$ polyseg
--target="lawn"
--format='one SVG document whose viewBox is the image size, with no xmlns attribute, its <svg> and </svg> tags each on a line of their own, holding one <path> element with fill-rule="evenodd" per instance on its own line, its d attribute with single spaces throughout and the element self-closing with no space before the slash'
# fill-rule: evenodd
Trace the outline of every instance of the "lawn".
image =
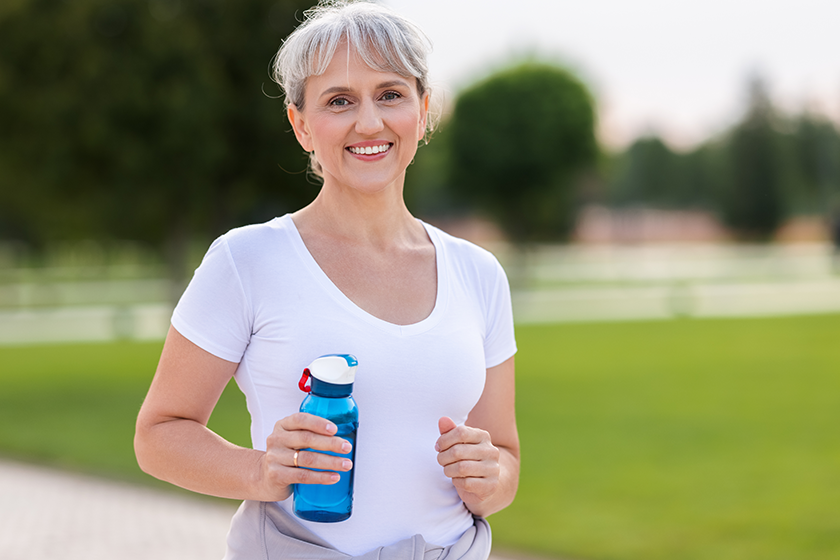
<svg viewBox="0 0 840 560">
<path fill-rule="evenodd" d="M 496 547 L 552 556 L 597 560 L 725 560 L 824 559 L 840 557 L 840 472 L 840 315 L 769 319 L 697 320 L 518 327 L 517 404 L 523 451 L 522 481 L 515 505 L 491 517 Z M 135 466 L 131 444 L 134 419 L 154 369 L 161 344 L 105 344 L 0 348 L 0 454 L 145 483 L 153 483 Z M 210 423 L 215 429 L 238 444 L 249 441 L 243 400 L 234 386 L 228 388 Z"/>
<path fill-rule="evenodd" d="M 141 343 L 121 342 L 104 344 L 44 345 L 0 348 L 0 455 L 118 479 L 173 488 L 146 475 L 138 468 L 133 451 L 134 422 L 154 372 L 163 343 Z M 211 417 L 210 426 L 230 440 L 241 445 L 250 445 L 249 423 L 244 398 L 232 381 Z"/>
</svg>

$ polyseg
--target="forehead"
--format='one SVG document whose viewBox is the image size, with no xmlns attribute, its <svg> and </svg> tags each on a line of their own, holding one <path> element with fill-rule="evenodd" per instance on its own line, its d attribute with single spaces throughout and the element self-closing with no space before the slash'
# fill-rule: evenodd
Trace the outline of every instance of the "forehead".
<svg viewBox="0 0 840 560">
<path fill-rule="evenodd" d="M 352 89 L 377 83 L 391 83 L 400 82 L 410 85 L 415 85 L 419 91 L 419 81 L 413 76 L 393 71 L 383 57 L 377 56 L 376 51 L 372 49 L 368 49 L 366 54 L 373 59 L 368 62 L 356 48 L 342 41 L 337 47 L 322 73 L 314 73 L 306 79 L 306 95 L 319 95 L 322 88 L 343 87 Z"/>
</svg>

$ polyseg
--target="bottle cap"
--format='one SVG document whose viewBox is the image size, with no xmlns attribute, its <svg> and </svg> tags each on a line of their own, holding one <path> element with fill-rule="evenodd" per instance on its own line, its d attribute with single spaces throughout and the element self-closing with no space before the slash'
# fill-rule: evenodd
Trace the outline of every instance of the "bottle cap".
<svg viewBox="0 0 840 560">
<path fill-rule="evenodd" d="M 311 376 L 318 380 L 333 384 L 342 385 L 351 384 L 355 381 L 355 376 L 358 363 L 354 356 L 347 354 L 334 354 L 320 357 L 313 361 L 307 368 Z"/>
</svg>

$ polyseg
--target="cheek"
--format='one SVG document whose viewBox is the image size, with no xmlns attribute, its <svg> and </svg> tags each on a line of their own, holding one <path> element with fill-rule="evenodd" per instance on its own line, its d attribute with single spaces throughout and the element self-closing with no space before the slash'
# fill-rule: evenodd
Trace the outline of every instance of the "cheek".
<svg viewBox="0 0 840 560">
<path fill-rule="evenodd" d="M 392 120 L 392 125 L 395 129 L 398 128 L 400 136 L 413 139 L 418 140 L 425 134 L 425 128 L 424 121 L 420 123 L 418 113 L 414 112 L 410 113 L 402 114 L 396 119 Z"/>
<path fill-rule="evenodd" d="M 342 126 L 341 119 L 331 118 L 315 118 L 310 123 L 310 131 L 311 141 L 316 150 L 320 146 L 322 150 L 329 146 L 342 142 L 344 126 Z"/>
</svg>

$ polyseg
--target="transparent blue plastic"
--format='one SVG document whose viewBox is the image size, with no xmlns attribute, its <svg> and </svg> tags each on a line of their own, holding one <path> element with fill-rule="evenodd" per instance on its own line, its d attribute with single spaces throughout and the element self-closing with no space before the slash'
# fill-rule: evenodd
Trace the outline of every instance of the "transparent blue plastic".
<svg viewBox="0 0 840 560">
<path fill-rule="evenodd" d="M 340 473 L 340 481 L 331 485 L 307 484 L 294 484 L 294 513 L 302 519 L 318 522 L 336 522 L 346 520 L 351 516 L 353 499 L 353 482 L 355 466 L 356 437 L 358 426 L 358 408 L 351 394 L 353 384 L 341 385 L 331 384 L 312 378 L 311 380 L 311 392 L 301 404 L 300 411 L 312 414 L 330 420 L 338 427 L 337 436 L 349 441 L 353 446 L 351 452 L 347 454 L 318 451 L 332 455 L 346 457 L 352 460 L 354 465 L 350 471 Z"/>
</svg>

